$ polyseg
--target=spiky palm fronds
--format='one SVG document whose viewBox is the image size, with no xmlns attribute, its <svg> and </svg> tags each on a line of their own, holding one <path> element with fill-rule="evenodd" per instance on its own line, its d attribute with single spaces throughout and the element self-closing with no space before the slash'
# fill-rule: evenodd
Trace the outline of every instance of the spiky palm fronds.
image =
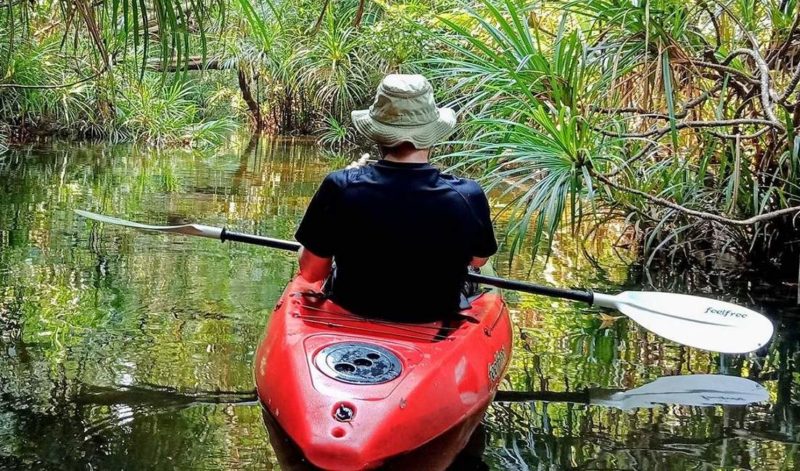
<svg viewBox="0 0 800 471">
<path fill-rule="evenodd" d="M 148 75 L 139 84 L 131 84 L 125 88 L 124 98 L 117 103 L 119 132 L 127 133 L 129 137 L 155 145 L 178 143 L 186 145 L 206 145 L 220 142 L 232 129 L 232 121 L 224 119 L 202 121 L 198 116 L 200 112 L 195 100 L 191 99 L 192 87 L 181 83 L 174 84 L 165 89 L 161 88 L 158 78 Z"/>
<path fill-rule="evenodd" d="M 343 117 L 366 96 L 371 86 L 368 82 L 369 76 L 369 60 L 363 55 L 367 52 L 359 49 L 360 39 L 352 28 L 339 25 L 332 17 L 324 23 L 325 27 L 317 33 L 315 39 L 301 49 L 294 59 L 293 69 L 297 71 L 298 84 L 314 91 L 314 97 L 322 108 L 328 108 L 335 117 Z"/>
<path fill-rule="evenodd" d="M 445 32 L 435 34 L 449 53 L 428 61 L 438 79 L 452 88 L 452 103 L 460 109 L 464 127 L 460 150 L 451 156 L 459 165 L 480 173 L 491 186 L 510 185 L 517 199 L 506 209 L 513 250 L 530 231 L 535 253 L 567 221 L 577 228 L 587 213 L 597 215 L 627 213 L 632 226 L 637 228 L 649 261 L 653 253 L 693 248 L 695 253 L 745 252 L 786 230 L 759 224 L 751 232 L 738 229 L 742 219 L 780 218 L 782 209 L 800 204 L 798 185 L 791 183 L 800 164 L 793 140 L 799 126 L 794 104 L 782 98 L 793 93 L 799 56 L 783 61 L 780 54 L 793 49 L 799 21 L 785 9 L 749 9 L 745 3 L 719 7 L 669 0 L 638 2 L 610 0 L 554 2 L 527 9 L 512 0 L 484 0 L 439 18 Z M 725 234 L 732 242 L 715 244 L 714 237 Z M 769 25 L 777 28 L 771 32 L 757 30 Z"/>
<path fill-rule="evenodd" d="M 533 228 L 532 246 L 534 253 L 543 248 L 548 251 L 554 235 L 565 217 L 577 225 L 583 216 L 582 205 L 592 194 L 592 184 L 585 169 L 591 165 L 602 165 L 601 147 L 579 108 L 590 101 L 599 84 L 587 81 L 591 67 L 586 60 L 584 47 L 577 32 L 566 30 L 566 17 L 561 18 L 555 39 L 545 42 L 536 28 L 531 28 L 522 11 L 510 0 L 496 4 L 488 0 L 480 2 L 480 7 L 466 9 L 468 17 L 460 22 L 451 18 L 440 19 L 451 33 L 442 40 L 453 50 L 453 56 L 431 59 L 430 66 L 435 67 L 437 77 L 453 85 L 454 105 L 460 107 L 466 122 L 463 132 L 468 138 L 459 143 L 464 149 L 447 156 L 455 162 L 453 169 L 464 167 L 482 173 L 488 188 L 503 188 L 502 193 L 514 196 L 504 211 L 509 219 L 507 232 L 511 237 L 511 251 L 519 249 L 529 230 Z"/>
</svg>

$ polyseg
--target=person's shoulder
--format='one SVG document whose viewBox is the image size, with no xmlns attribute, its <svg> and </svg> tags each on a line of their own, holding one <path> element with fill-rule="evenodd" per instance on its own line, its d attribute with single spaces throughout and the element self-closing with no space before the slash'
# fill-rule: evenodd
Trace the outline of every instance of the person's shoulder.
<svg viewBox="0 0 800 471">
<path fill-rule="evenodd" d="M 463 178 L 448 174 L 441 173 L 440 177 L 445 183 L 463 195 L 471 197 L 474 196 L 480 196 L 485 193 L 479 183 L 474 180 L 467 178 Z"/>
<path fill-rule="evenodd" d="M 337 170 L 330 173 L 323 179 L 322 186 L 328 186 L 343 189 L 347 186 L 348 181 L 350 177 L 349 175 L 350 171 L 346 169 L 340 169 L 342 170 Z"/>
</svg>

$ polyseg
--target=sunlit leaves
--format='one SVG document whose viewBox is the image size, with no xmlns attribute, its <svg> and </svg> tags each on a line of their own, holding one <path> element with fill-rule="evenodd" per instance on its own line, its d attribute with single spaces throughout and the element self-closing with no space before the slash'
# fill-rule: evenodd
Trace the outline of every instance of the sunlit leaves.
<svg viewBox="0 0 800 471">
<path fill-rule="evenodd" d="M 581 206 L 590 194 L 582 168 L 591 165 L 594 158 L 602 157 L 596 137 L 579 111 L 591 98 L 594 85 L 586 81 L 588 67 L 584 56 L 585 50 L 578 32 L 566 30 L 567 17 L 563 16 L 557 24 L 556 36 L 547 42 L 542 39 L 543 32 L 531 27 L 515 3 L 509 0 L 498 4 L 486 0 L 474 9 L 468 9 L 469 20 L 439 17 L 450 33 L 441 40 L 451 49 L 452 57 L 446 56 L 430 60 L 439 77 L 455 86 L 456 103 L 465 118 L 463 149 L 451 155 L 454 169 L 463 167 L 483 174 L 488 189 L 502 188 L 501 193 L 513 195 L 513 203 L 507 206 L 511 219 L 508 228 L 512 252 L 516 252 L 531 228 L 533 253 L 542 248 L 548 251 L 554 234 L 564 220 L 571 221 L 576 228 L 583 216 Z"/>
<path fill-rule="evenodd" d="M 435 33 L 447 52 L 428 61 L 434 75 L 452 90 L 452 105 L 458 108 L 464 123 L 453 165 L 474 171 L 493 187 L 502 186 L 519 199 L 508 208 L 512 250 L 520 247 L 519 241 L 530 234 L 534 250 L 545 247 L 560 223 L 567 223 L 579 233 L 588 222 L 625 216 L 645 249 L 647 262 L 660 252 L 671 260 L 710 259 L 714 254 L 769 250 L 771 238 L 785 239 L 792 230 L 788 224 L 757 228 L 752 234 L 734 227 L 720 227 L 695 213 L 720 214 L 731 219 L 741 219 L 800 204 L 800 193 L 784 174 L 800 165 L 787 145 L 794 137 L 791 107 L 760 92 L 762 76 L 779 90 L 795 72 L 779 58 L 792 41 L 784 36 L 788 16 L 777 8 L 758 8 L 748 1 L 715 8 L 666 0 L 636 2 L 609 0 L 546 3 L 523 6 L 512 0 L 482 0 L 438 17 L 445 34 Z M 755 66 L 760 53 L 769 65 L 768 73 Z M 780 123 L 771 118 L 771 108 L 776 108 Z M 763 30 L 771 22 L 776 30 Z"/>
</svg>

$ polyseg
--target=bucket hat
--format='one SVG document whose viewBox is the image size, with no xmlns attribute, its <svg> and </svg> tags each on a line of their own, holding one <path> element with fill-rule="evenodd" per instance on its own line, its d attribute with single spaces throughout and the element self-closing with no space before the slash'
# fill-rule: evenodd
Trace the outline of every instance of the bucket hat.
<svg viewBox="0 0 800 471">
<path fill-rule="evenodd" d="M 369 109 L 352 111 L 351 116 L 354 127 L 360 133 L 378 144 L 391 147 L 403 142 L 409 142 L 419 149 L 428 148 L 452 134 L 456 121 L 455 111 L 447 107 L 438 108 L 434 100 L 433 89 L 429 81 L 422 75 L 391 74 L 386 76 L 378 87 L 374 101 Z"/>
</svg>

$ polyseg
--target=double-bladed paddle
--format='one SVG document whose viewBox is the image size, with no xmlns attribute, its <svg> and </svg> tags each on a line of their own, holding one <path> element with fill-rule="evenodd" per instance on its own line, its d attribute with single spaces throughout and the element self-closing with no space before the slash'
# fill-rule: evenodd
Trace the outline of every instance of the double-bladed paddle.
<svg viewBox="0 0 800 471">
<path fill-rule="evenodd" d="M 660 292 L 626 291 L 616 295 L 597 293 L 587 290 L 562 289 L 485 275 L 469 273 L 469 281 L 500 288 L 584 302 L 619 311 L 643 327 L 663 337 L 678 343 L 706 350 L 727 353 L 745 353 L 761 348 L 772 338 L 773 325 L 766 317 L 757 312 L 731 303 L 690 295 Z M 226 229 L 196 224 L 169 226 L 146 225 L 76 209 L 77 214 L 92 220 L 144 230 L 204 237 L 225 241 L 230 240 L 292 251 L 300 250 L 300 244 L 296 242 L 228 231 Z"/>
<path fill-rule="evenodd" d="M 765 388 L 756 382 L 741 377 L 707 374 L 690 375 L 661 377 L 652 382 L 637 388 L 625 391 L 601 389 L 589 389 L 578 392 L 533 392 L 499 391 L 494 400 L 500 402 L 527 402 L 532 401 L 581 403 L 629 410 L 637 408 L 650 408 L 665 404 L 706 407 L 715 406 L 738 406 L 767 401 L 769 396 Z"/>
</svg>

